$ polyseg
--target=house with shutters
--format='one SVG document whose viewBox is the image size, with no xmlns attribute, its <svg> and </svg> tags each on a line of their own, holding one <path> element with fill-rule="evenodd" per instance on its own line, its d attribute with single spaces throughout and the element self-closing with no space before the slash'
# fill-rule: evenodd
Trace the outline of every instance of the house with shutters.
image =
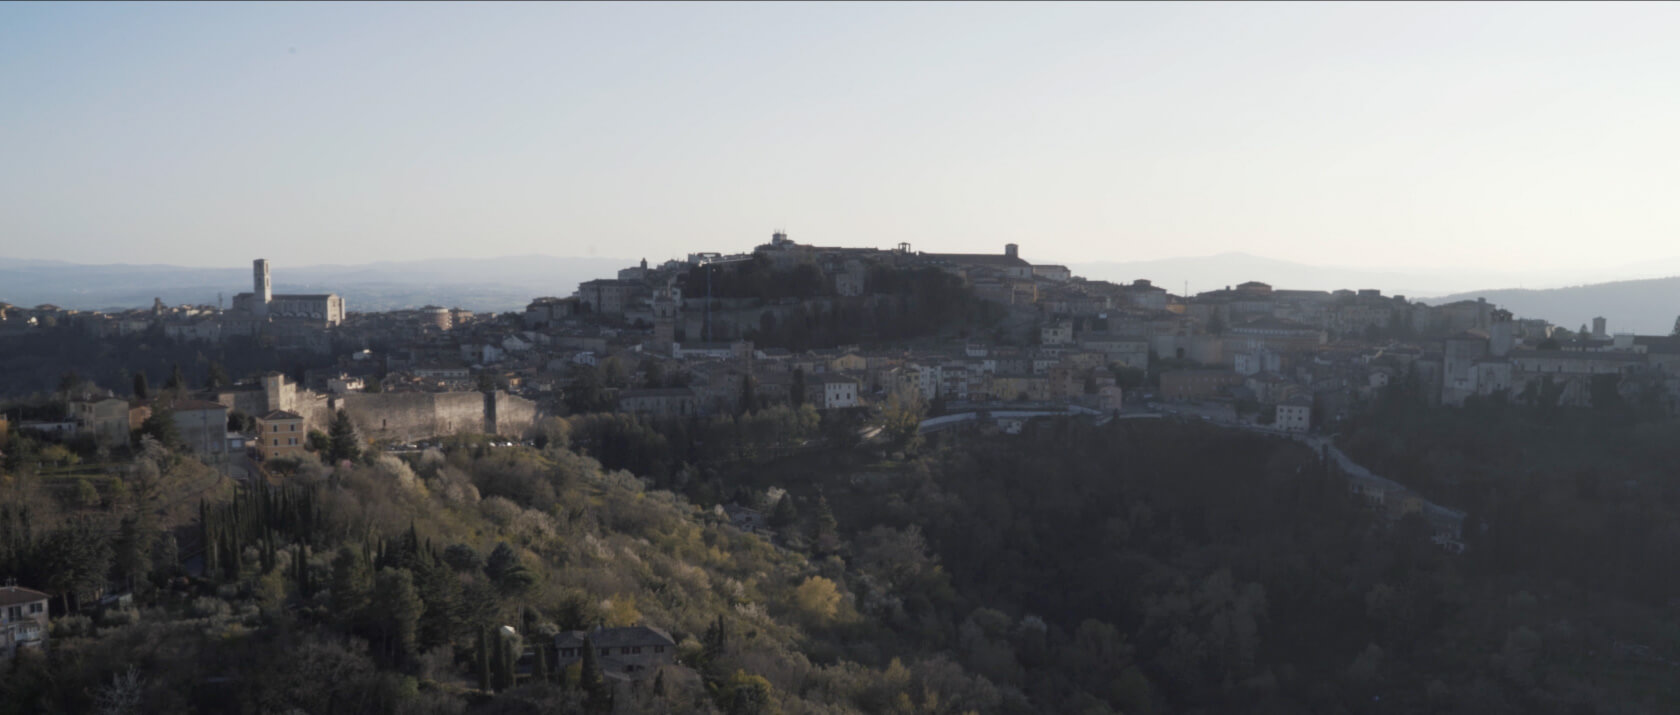
<svg viewBox="0 0 1680 715">
<path fill-rule="evenodd" d="M 44 647 L 48 637 L 48 594 L 17 586 L 13 582 L 0 589 L 0 657 L 11 659 L 20 649 Z"/>
<path fill-rule="evenodd" d="M 594 648 L 603 677 L 618 680 L 639 680 L 651 677 L 663 666 L 675 664 L 676 645 L 671 636 L 663 630 L 645 626 L 622 628 L 597 628 L 592 631 L 565 631 L 555 636 L 556 657 L 554 661 L 561 670 L 583 659 L 584 647 Z"/>
<path fill-rule="evenodd" d="M 256 419 L 258 430 L 258 446 L 264 459 L 292 459 L 299 458 L 304 454 L 307 434 L 304 418 L 300 414 L 276 409 Z"/>
</svg>

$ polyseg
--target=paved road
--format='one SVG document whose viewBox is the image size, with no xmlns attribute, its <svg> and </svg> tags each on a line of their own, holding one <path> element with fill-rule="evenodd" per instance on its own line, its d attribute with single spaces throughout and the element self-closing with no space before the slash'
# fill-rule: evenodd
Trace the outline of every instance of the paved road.
<svg viewBox="0 0 1680 715">
<path fill-rule="evenodd" d="M 1387 493 L 1400 493 L 1417 496 L 1422 504 L 1427 516 L 1461 522 L 1466 517 L 1464 512 L 1430 502 L 1405 485 L 1391 479 L 1380 476 L 1354 461 L 1335 445 L 1330 437 L 1274 429 L 1256 425 L 1203 418 L 1205 422 L 1213 425 L 1275 436 L 1287 437 L 1301 442 L 1318 452 L 1328 454 L 1342 472 L 1351 478 L 1380 484 Z M 1168 414 L 1176 414 L 1172 405 L 1157 404 L 1156 409 Z"/>
</svg>

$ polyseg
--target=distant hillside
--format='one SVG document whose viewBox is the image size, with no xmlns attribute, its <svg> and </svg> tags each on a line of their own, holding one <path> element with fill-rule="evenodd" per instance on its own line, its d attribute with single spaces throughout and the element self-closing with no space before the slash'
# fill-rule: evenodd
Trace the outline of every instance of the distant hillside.
<svg viewBox="0 0 1680 715">
<path fill-rule="evenodd" d="M 344 297 L 351 311 L 403 309 L 435 304 L 478 311 L 520 310 L 534 297 L 546 295 L 570 296 L 580 281 L 614 276 L 618 269 L 632 265 L 635 260 L 614 258 L 568 258 L 534 255 L 478 259 L 447 259 L 381 262 L 359 265 L 271 266 L 276 292 L 336 292 Z M 251 267 L 205 268 L 158 265 L 89 265 L 50 261 L 0 259 L 0 300 L 27 307 L 45 303 L 81 310 L 146 307 L 159 297 L 167 304 L 215 304 L 220 293 L 226 306 L 235 293 L 251 290 Z"/>
<path fill-rule="evenodd" d="M 1243 253 L 1226 253 L 1217 255 L 1128 262 L 1096 262 L 1068 264 L 1073 273 L 1090 279 L 1126 282 L 1142 277 L 1176 294 L 1184 292 L 1186 281 L 1192 294 L 1236 285 L 1243 282 L 1256 280 L 1281 288 L 1304 290 L 1325 290 L 1375 288 L 1385 293 L 1412 296 L 1433 295 L 1460 290 L 1478 284 L 1519 282 L 1511 277 L 1481 271 L 1377 271 L 1364 269 L 1310 265 L 1274 259 Z"/>
<path fill-rule="evenodd" d="M 1607 317 L 1609 331 L 1667 335 L 1673 330 L 1676 318 L 1680 313 L 1680 276 L 1613 282 L 1541 290 L 1523 289 L 1504 289 L 1467 292 L 1430 299 L 1423 302 L 1437 305 L 1450 302 L 1481 297 L 1511 311 L 1519 317 L 1542 318 L 1572 330 L 1598 316 Z"/>
</svg>

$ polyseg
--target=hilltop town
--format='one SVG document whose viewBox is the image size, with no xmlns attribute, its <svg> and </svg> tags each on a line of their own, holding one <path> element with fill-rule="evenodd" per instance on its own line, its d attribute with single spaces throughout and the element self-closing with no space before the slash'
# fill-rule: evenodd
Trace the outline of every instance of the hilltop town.
<svg viewBox="0 0 1680 715">
<path fill-rule="evenodd" d="M 1015 608 L 1086 614 L 1111 600 L 1112 583 L 1052 574 L 1090 557 L 1090 574 L 1118 573 L 1170 547 L 1170 578 L 1136 581 L 1143 614 L 1158 592 L 1179 598 L 1233 574 L 1206 567 L 1195 543 L 1223 543 L 1237 565 L 1307 544 L 1351 584 L 1326 586 L 1362 617 L 1388 624 L 1393 591 L 1366 562 L 1423 543 L 1414 574 L 1509 563 L 1599 578 L 1600 555 L 1552 550 L 1536 563 L 1524 545 L 1565 532 L 1569 543 L 1603 541 L 1593 520 L 1622 503 L 1671 503 L 1676 492 L 1654 474 L 1680 397 L 1680 337 L 1616 334 L 1604 318 L 1573 331 L 1478 300 L 1431 305 L 1366 289 L 1303 292 L 1257 281 L 1181 296 L 1140 277 L 1127 283 L 1095 282 L 1026 258 L 1016 244 L 973 255 L 802 245 L 780 232 L 750 251 L 638 264 L 503 315 L 444 308 L 359 313 L 336 293 L 275 294 L 270 263 L 260 258 L 230 308 L 162 305 L 116 313 L 0 306 L 2 488 L 7 489 L 0 565 L 22 575 L 0 654 L 94 647 L 93 635 L 132 623 L 186 625 L 238 602 L 246 625 L 293 617 L 380 643 L 379 664 L 426 673 L 430 697 L 511 691 L 556 682 L 569 697 L 611 697 L 666 712 L 672 699 L 792 696 L 802 675 L 754 682 L 737 669 L 766 653 L 790 654 L 792 631 L 728 650 L 726 631 L 763 623 L 733 578 L 765 588 L 778 614 L 827 639 L 862 621 L 900 633 L 907 601 L 957 619 L 951 588 Z M 1112 702 L 1151 703 L 1151 682 L 1205 692 L 1205 676 L 1175 667 L 1174 642 L 1143 628 L 1147 665 Z M 945 692 L 1049 703 L 1072 697 L 965 653 L 962 666 L 1010 684 L 952 681 Z M 718 570 L 685 597 L 640 569 L 643 560 Z M 426 634 L 404 640 L 384 609 L 355 595 L 377 587 L 398 600 L 423 588 L 403 622 Z M 1669 596 L 1664 575 L 1616 581 L 1614 595 L 1656 603 Z M 1074 583 L 1068 593 L 999 589 L 998 559 L 1029 581 Z M 1632 476 L 1616 481 L 1573 466 L 1587 443 L 1627 447 L 1592 459 Z M 1551 519 L 1506 506 L 1509 493 L 1573 506 Z M 1512 586 L 1479 574 L 1475 608 L 1495 608 Z M 1299 580 L 1282 561 L 1246 577 L 1282 590 Z M 1636 643 L 1616 646 L 1640 669 L 1658 658 Z M 91 548 L 87 570 L 54 555 L 77 544 Z M 1644 528 L 1626 549 L 1655 548 L 1666 532 Z M 48 538 L 29 532 L 37 513 L 59 515 Z M 600 556 L 601 540 L 618 540 L 628 557 Z M 233 702 L 236 694 L 204 691 L 201 703 Z M 929 635 L 905 653 L 946 647 Z M 1418 577 L 1392 577 L 1415 598 Z M 691 539 L 724 546 L 698 556 Z M 854 658 L 893 671 L 876 653 Z M 1084 647 L 1062 632 L 1055 648 Z M 77 529 L 108 522 L 111 535 Z"/>
<path fill-rule="evenodd" d="M 1469 398 L 1502 395 L 1521 404 L 1588 405 L 1607 390 L 1629 400 L 1654 401 L 1672 411 L 1680 401 L 1680 338 L 1610 333 L 1605 318 L 1574 332 L 1537 317 L 1517 317 L 1482 300 L 1431 306 L 1373 290 L 1301 291 L 1252 282 L 1184 297 L 1142 278 L 1123 284 L 1082 279 L 1061 266 L 1030 263 L 1012 243 L 999 253 L 944 254 L 913 251 L 907 243 L 888 249 L 808 246 L 779 233 L 746 254 L 695 253 L 654 266 L 646 262 L 582 284 L 568 297 L 537 297 L 522 314 L 484 315 L 440 307 L 377 313 L 352 312 L 338 295 L 274 295 L 267 260 L 253 262 L 253 291 L 235 296 L 231 309 L 165 305 L 117 314 L 0 305 L 0 337 L 63 329 L 100 339 L 153 334 L 187 345 L 241 341 L 309 366 L 294 373 L 203 381 L 197 399 L 253 418 L 281 411 L 299 416 L 303 431 L 323 430 L 335 410 L 346 410 L 361 434 L 375 443 L 400 444 L 466 431 L 526 438 L 542 415 L 613 410 L 659 418 L 736 413 L 759 406 L 808 404 L 822 411 L 878 408 L 893 400 L 918 402 L 938 414 L 1002 408 L 1111 414 L 1161 404 L 1181 413 L 1300 432 L 1329 429 L 1392 382 L 1409 378 L 1432 404 L 1459 405 Z M 118 440 L 118 413 L 136 428 L 147 414 L 125 385 L 88 384 L 74 415 L 18 426 L 83 431 Z"/>
<path fill-rule="evenodd" d="M 568 297 L 536 297 L 521 314 L 492 315 L 435 306 L 403 311 L 354 313 L 337 294 L 275 294 L 268 260 L 253 261 L 252 291 L 236 294 L 231 309 L 163 305 L 117 314 L 0 306 L 0 340 L 69 333 L 89 342 L 133 340 L 144 351 L 161 342 L 182 353 L 214 345 L 263 369 L 238 380 L 213 361 L 186 376 L 177 362 L 164 391 L 147 395 L 145 370 L 136 367 L 131 387 L 70 362 L 52 399 L 26 400 L 10 414 L 17 429 L 69 441 L 84 451 L 121 449 L 166 417 L 180 445 L 228 478 L 279 482 L 301 457 L 328 454 L 334 428 L 384 451 L 407 452 L 455 435 L 487 435 L 508 444 L 542 438 L 545 418 L 617 412 L 654 424 L 744 415 L 775 407 L 814 410 L 832 430 L 882 442 L 882 432 L 971 430 L 1018 433 L 1034 418 L 1073 416 L 1091 420 L 1171 417 L 1295 437 L 1331 451 L 1355 498 L 1395 520 L 1413 512 L 1428 516 L 1439 546 L 1462 551 L 1464 514 L 1352 462 L 1326 437 L 1383 396 L 1402 393 L 1426 406 L 1458 407 L 1479 399 L 1530 408 L 1628 404 L 1671 415 L 1680 404 L 1680 337 L 1610 333 L 1606 318 L 1573 331 L 1478 300 L 1430 305 L 1368 289 L 1305 292 L 1254 282 L 1181 296 L 1140 277 L 1126 284 L 1087 280 L 1058 265 L 1032 263 L 1011 243 L 998 253 L 951 254 L 799 244 L 780 231 L 748 253 L 700 252 L 652 266 L 647 261 L 580 284 Z"/>
</svg>

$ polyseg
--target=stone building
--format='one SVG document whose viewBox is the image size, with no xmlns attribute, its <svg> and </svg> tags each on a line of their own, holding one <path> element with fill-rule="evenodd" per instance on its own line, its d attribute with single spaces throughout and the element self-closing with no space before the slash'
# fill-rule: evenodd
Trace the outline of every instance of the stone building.
<svg viewBox="0 0 1680 715">
<path fill-rule="evenodd" d="M 689 388 L 654 388 L 650 389 L 629 389 L 621 390 L 618 395 L 618 411 L 661 417 L 685 417 L 695 415 L 697 399 L 693 390 Z"/>
<path fill-rule="evenodd" d="M 214 466 L 226 465 L 228 458 L 228 409 L 220 403 L 201 400 L 180 400 L 168 406 L 183 445 L 207 464 Z"/>
<path fill-rule="evenodd" d="M 236 294 L 233 299 L 233 311 L 260 320 L 272 318 L 285 318 L 301 320 L 323 327 L 335 326 L 344 322 L 346 310 L 343 299 L 335 294 L 273 294 L 269 262 L 265 259 L 256 259 L 253 263 L 253 292 Z"/>
<path fill-rule="evenodd" d="M 556 635 L 554 643 L 556 657 L 553 661 L 561 670 L 583 659 L 583 647 L 597 648 L 597 661 L 604 676 L 616 680 L 638 680 L 653 676 L 661 666 L 675 664 L 675 641 L 665 631 L 645 626 L 623 628 L 598 628 L 593 631 L 567 631 Z"/>
<path fill-rule="evenodd" d="M 97 445 L 104 447 L 110 447 L 127 444 L 130 437 L 129 414 L 129 406 L 126 400 L 114 398 L 75 400 L 70 403 L 72 418 L 76 421 L 78 433 L 92 435 Z"/>
</svg>

